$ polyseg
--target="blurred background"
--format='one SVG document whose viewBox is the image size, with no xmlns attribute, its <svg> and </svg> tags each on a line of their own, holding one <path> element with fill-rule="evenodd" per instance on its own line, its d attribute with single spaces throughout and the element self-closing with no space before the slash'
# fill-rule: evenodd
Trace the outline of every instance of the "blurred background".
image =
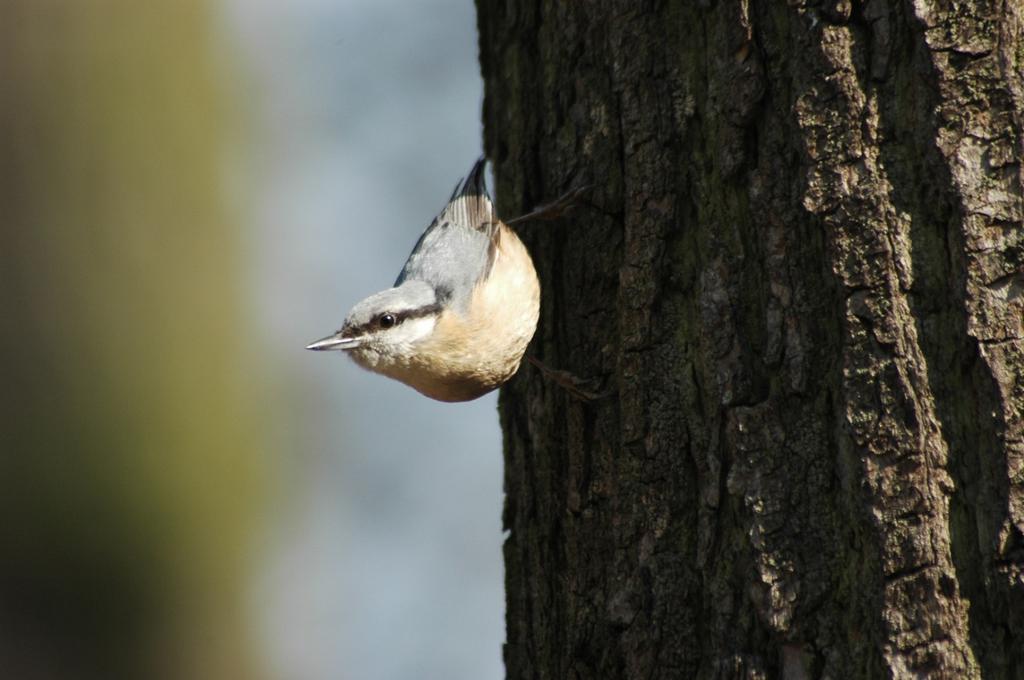
<svg viewBox="0 0 1024 680">
<path fill-rule="evenodd" d="M 362 372 L 342 357 L 306 352 L 303 345 L 336 329 L 353 302 L 391 284 L 414 242 L 480 152 L 481 91 L 472 0 L 409 3 L 387 0 L 4 0 L 0 8 L 0 679 L 120 678 L 318 680 L 348 678 L 477 680 L 502 677 L 501 455 L 494 394 L 463 406 L 434 403 L 399 384 Z"/>
</svg>

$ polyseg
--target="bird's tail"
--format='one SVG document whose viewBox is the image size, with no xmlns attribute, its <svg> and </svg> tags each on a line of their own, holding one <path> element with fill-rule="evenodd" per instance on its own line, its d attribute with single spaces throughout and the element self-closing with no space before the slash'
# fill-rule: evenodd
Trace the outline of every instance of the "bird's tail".
<svg viewBox="0 0 1024 680">
<path fill-rule="evenodd" d="M 485 174 L 486 158 L 481 156 L 475 163 L 467 176 L 458 183 L 440 217 L 442 221 L 447 220 L 461 226 L 476 229 L 491 235 L 495 230 L 497 223 L 492 202 L 487 190 Z"/>
</svg>

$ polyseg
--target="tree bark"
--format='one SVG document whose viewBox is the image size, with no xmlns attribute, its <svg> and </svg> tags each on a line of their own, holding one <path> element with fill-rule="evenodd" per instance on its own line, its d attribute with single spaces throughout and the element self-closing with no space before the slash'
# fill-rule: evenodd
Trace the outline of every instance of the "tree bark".
<svg viewBox="0 0 1024 680">
<path fill-rule="evenodd" d="M 594 183 L 588 203 L 558 222 L 519 228 L 535 258 L 543 289 L 541 322 L 530 352 L 547 365 L 590 380 L 603 398 L 581 402 L 528 366 L 502 392 L 500 406 L 506 453 L 507 670 L 509 678 L 1024 678 L 1024 238 L 1020 157 L 1024 87 L 1024 10 L 1015 2 L 828 0 L 821 2 L 509 2 L 478 0 L 486 154 L 494 161 L 501 215 L 514 216 L 583 182 Z"/>
</svg>

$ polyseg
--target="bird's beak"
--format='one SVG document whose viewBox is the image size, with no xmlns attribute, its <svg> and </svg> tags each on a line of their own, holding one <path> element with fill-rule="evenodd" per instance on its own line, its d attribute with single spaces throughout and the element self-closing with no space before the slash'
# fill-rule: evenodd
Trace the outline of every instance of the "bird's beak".
<svg viewBox="0 0 1024 680">
<path fill-rule="evenodd" d="M 360 342 L 359 338 L 347 338 L 342 336 L 340 332 L 326 337 L 312 343 L 306 346 L 307 350 L 321 351 L 336 350 L 347 350 L 355 348 L 359 346 Z"/>
</svg>

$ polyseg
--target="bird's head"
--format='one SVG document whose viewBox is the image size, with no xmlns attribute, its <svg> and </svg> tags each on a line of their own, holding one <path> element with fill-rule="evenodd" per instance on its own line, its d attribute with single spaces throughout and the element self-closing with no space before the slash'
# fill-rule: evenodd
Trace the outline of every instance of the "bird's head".
<svg viewBox="0 0 1024 680">
<path fill-rule="evenodd" d="M 307 349 L 320 351 L 345 350 L 359 365 L 376 372 L 387 373 L 396 368 L 407 365 L 413 360 L 422 344 L 431 336 L 443 307 L 433 287 L 424 282 L 412 280 L 372 295 L 355 305 L 346 317 L 339 331 L 307 346 Z"/>
</svg>

